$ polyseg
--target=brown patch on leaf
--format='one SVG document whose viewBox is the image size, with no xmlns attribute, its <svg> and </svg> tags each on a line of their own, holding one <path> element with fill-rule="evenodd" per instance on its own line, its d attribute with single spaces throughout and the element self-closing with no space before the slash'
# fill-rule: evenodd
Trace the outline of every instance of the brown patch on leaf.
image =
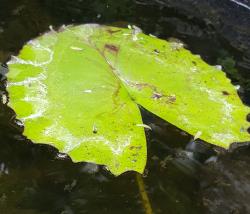
<svg viewBox="0 0 250 214">
<path fill-rule="evenodd" d="M 135 150 L 139 150 L 143 147 L 141 146 L 130 146 L 129 149 L 132 150 L 137 149 Z"/>
<path fill-rule="evenodd" d="M 158 54 L 161 52 L 157 49 L 154 49 L 154 51 L 157 55 Z"/>
<path fill-rule="evenodd" d="M 157 88 L 153 85 L 146 83 L 137 83 L 133 84 L 130 84 L 134 86 L 139 90 L 141 90 L 146 87 L 152 89 L 153 91 L 157 91 Z"/>
<path fill-rule="evenodd" d="M 156 99 L 154 100 L 160 99 L 163 95 L 159 93 L 155 92 L 153 92 L 153 94 L 151 98 Z"/>
<path fill-rule="evenodd" d="M 170 103 L 174 103 L 176 100 L 176 96 L 174 95 L 171 95 L 167 96 L 167 102 Z"/>
<path fill-rule="evenodd" d="M 222 91 L 222 94 L 226 96 L 230 95 L 230 93 L 226 91 Z"/>
<path fill-rule="evenodd" d="M 116 46 L 112 44 L 105 44 L 104 48 L 110 51 L 111 52 L 115 53 L 116 55 L 119 51 L 119 47 Z"/>
<path fill-rule="evenodd" d="M 116 29 L 118 30 L 107 29 L 106 31 L 110 34 L 112 35 L 113 34 L 121 31 L 122 30 Z"/>
</svg>

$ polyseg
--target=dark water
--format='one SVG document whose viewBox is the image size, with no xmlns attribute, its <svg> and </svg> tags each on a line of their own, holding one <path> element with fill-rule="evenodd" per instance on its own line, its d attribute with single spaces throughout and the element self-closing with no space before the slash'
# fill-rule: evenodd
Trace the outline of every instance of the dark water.
<svg viewBox="0 0 250 214">
<path fill-rule="evenodd" d="M 0 0 L 0 62 L 6 62 L 12 54 L 16 54 L 25 42 L 48 30 L 50 25 L 57 27 L 64 24 L 96 22 L 121 26 L 125 26 L 129 23 L 139 26 L 144 32 L 153 34 L 162 38 L 174 37 L 182 40 L 191 51 L 200 55 L 203 59 L 212 64 L 222 64 L 234 84 L 241 84 L 240 94 L 245 103 L 249 103 L 250 95 L 250 58 L 248 50 L 250 43 L 247 36 L 250 30 L 249 13 L 247 7 L 237 5 L 229 0 L 224 0 L 219 3 L 219 9 L 214 7 L 213 1 L 194 1 L 188 0 L 184 1 L 156 0 L 149 1 L 115 0 L 80 0 L 76 1 L 64 0 Z M 136 173 L 130 172 L 115 178 L 101 166 L 87 163 L 73 164 L 70 159 L 58 153 L 55 149 L 45 145 L 34 144 L 21 135 L 22 127 L 18 127 L 15 122 L 14 112 L 5 105 L 0 104 L 0 214 L 51 214 L 106 213 L 146 213 L 144 208 L 145 204 L 142 199 Z M 147 132 L 148 146 L 148 162 L 145 173 L 142 177 L 151 206 L 154 213 L 186 214 L 205 213 L 250 213 L 250 173 L 248 164 L 250 160 L 250 149 L 247 145 L 232 152 L 220 154 L 216 163 L 204 164 L 204 160 L 216 154 L 204 143 L 193 153 L 184 149 L 192 137 L 147 112 L 142 109 L 145 123 L 152 126 L 153 132 Z M 3 79 L 0 85 L 0 93 L 5 94 Z M 238 1 L 247 6 L 249 1 Z M 196 160 L 190 159 L 190 155 L 194 156 Z M 2 66 L 1 71 L 6 71 Z M 190 6 L 191 2 L 194 9 Z"/>
</svg>

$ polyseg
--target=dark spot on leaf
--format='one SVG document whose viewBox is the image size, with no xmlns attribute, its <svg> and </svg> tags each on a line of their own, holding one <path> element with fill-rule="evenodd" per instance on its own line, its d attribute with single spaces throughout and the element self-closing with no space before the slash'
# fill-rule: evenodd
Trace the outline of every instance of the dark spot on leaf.
<svg viewBox="0 0 250 214">
<path fill-rule="evenodd" d="M 174 103 L 176 100 L 176 96 L 174 95 L 171 95 L 167 96 L 167 102 L 170 103 Z"/>
<path fill-rule="evenodd" d="M 160 52 L 159 50 L 155 49 L 154 48 L 154 52 L 157 54 L 161 53 Z"/>
<path fill-rule="evenodd" d="M 196 65 L 198 64 L 194 61 L 192 61 L 192 64 Z"/>
<path fill-rule="evenodd" d="M 135 149 L 138 150 L 142 148 L 142 146 L 130 146 L 129 149 L 131 150 Z"/>
<path fill-rule="evenodd" d="M 107 29 L 107 32 L 112 35 L 112 34 L 122 31 L 118 29 L 118 30 Z"/>
<path fill-rule="evenodd" d="M 134 101 L 136 100 L 134 97 L 130 96 L 131 100 Z"/>
<path fill-rule="evenodd" d="M 97 134 L 97 129 L 94 125 L 92 132 L 95 134 Z"/>
<path fill-rule="evenodd" d="M 119 49 L 120 48 L 112 44 L 105 44 L 105 49 L 106 49 L 112 52 L 117 53 L 118 53 Z"/>
<path fill-rule="evenodd" d="M 139 90 L 143 90 L 141 89 L 147 86 L 147 84 L 141 83 L 140 83 L 136 83 L 134 84 Z"/>
<path fill-rule="evenodd" d="M 126 83 L 130 85 L 131 86 L 135 87 L 139 90 L 143 90 L 142 89 L 147 87 L 148 88 L 149 88 L 153 91 L 157 92 L 157 88 L 153 85 L 146 83 L 135 83 L 131 81 L 127 80 L 126 79 Z"/>
<path fill-rule="evenodd" d="M 222 94 L 226 96 L 230 95 L 229 92 L 225 91 L 222 91 Z"/>
<path fill-rule="evenodd" d="M 156 99 L 160 99 L 162 96 L 162 94 L 154 92 L 153 93 L 153 94 L 151 98 Z"/>
</svg>

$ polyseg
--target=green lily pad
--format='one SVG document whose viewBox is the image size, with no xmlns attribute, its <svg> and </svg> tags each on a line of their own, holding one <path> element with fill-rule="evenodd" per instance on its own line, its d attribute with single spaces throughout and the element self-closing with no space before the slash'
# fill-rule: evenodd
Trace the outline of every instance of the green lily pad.
<svg viewBox="0 0 250 214">
<path fill-rule="evenodd" d="M 198 135 L 203 140 L 218 146 L 228 148 L 231 143 L 249 141 L 249 135 L 247 131 L 249 124 L 246 120 L 246 116 L 250 111 L 248 107 L 243 105 L 234 86 L 230 82 L 223 72 L 207 64 L 197 56 L 184 49 L 180 43 L 169 42 L 145 35 L 135 27 L 126 29 L 92 24 L 86 25 L 64 27 L 58 32 L 52 31 L 27 43 L 23 48 L 18 57 L 14 57 L 9 61 L 8 88 L 10 99 L 9 105 L 14 109 L 18 117 L 25 125 L 24 134 L 34 142 L 50 144 L 67 154 L 76 162 L 85 161 L 106 165 L 113 174 L 118 175 L 129 170 L 133 170 L 143 173 L 146 161 L 146 143 L 143 124 L 137 103 L 153 113 L 191 134 Z"/>
</svg>

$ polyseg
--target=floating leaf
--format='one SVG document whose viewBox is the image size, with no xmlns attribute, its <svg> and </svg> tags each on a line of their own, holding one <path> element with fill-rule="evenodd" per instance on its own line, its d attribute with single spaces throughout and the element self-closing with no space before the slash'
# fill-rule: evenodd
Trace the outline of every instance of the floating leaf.
<svg viewBox="0 0 250 214">
<path fill-rule="evenodd" d="M 51 144 L 63 152 L 68 153 L 74 162 L 87 161 L 106 165 L 113 174 L 118 175 L 128 170 L 143 171 L 146 163 L 146 142 L 143 128 L 150 128 L 143 124 L 137 104 L 193 135 L 215 145 L 228 148 L 232 142 L 240 142 L 249 140 L 247 129 L 249 125 L 245 119 L 249 111 L 248 107 L 244 106 L 239 98 L 235 89 L 222 71 L 208 65 L 197 56 L 184 49 L 180 43 L 165 41 L 142 34 L 138 28 L 125 29 L 91 24 L 72 27 L 65 27 L 58 32 L 51 31 L 25 45 L 18 57 L 13 57 L 9 64 L 10 71 L 8 75 L 8 89 L 10 96 L 10 105 L 16 112 L 19 119 L 23 121 L 25 128 L 24 134 L 34 142 Z"/>
</svg>

